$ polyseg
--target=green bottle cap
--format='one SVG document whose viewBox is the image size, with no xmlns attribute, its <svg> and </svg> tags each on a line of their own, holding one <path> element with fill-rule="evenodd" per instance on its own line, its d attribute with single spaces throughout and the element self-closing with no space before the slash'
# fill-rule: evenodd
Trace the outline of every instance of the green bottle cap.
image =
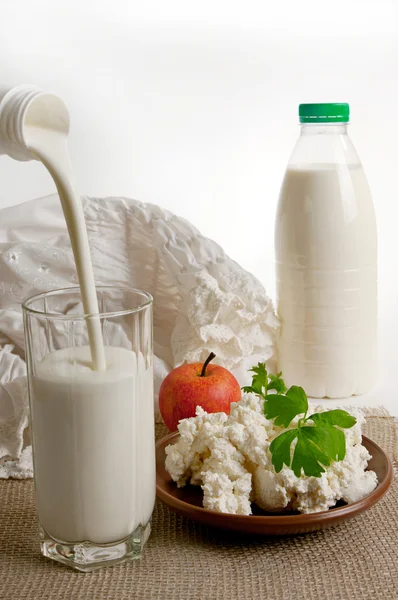
<svg viewBox="0 0 398 600">
<path fill-rule="evenodd" d="M 335 123 L 340 122 L 345 123 L 349 121 L 349 116 L 350 112 L 348 103 L 319 103 L 315 104 L 299 104 L 299 119 L 301 123 Z"/>
</svg>

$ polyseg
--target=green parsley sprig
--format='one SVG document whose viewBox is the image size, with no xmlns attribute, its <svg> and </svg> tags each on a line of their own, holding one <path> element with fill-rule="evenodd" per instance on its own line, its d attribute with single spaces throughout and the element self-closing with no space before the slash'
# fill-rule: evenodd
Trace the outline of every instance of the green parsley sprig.
<svg viewBox="0 0 398 600">
<path fill-rule="evenodd" d="M 252 377 L 252 385 L 243 387 L 242 390 L 245 392 L 252 392 L 266 398 L 270 390 L 274 390 L 280 394 L 284 394 L 287 390 L 285 383 L 281 376 L 283 376 L 281 372 L 276 375 L 268 373 L 265 363 L 258 363 L 258 365 L 249 370 L 255 374 Z"/>
<path fill-rule="evenodd" d="M 296 476 L 300 477 L 303 471 L 305 475 L 319 477 L 332 462 L 344 460 L 346 452 L 345 433 L 341 430 L 353 427 L 356 423 L 356 419 L 346 411 L 338 409 L 317 413 L 307 416 L 308 410 L 308 400 L 304 389 L 298 386 L 292 386 L 287 389 L 281 373 L 274 375 L 268 373 L 265 363 L 260 363 L 250 370 L 255 373 L 252 378 L 252 385 L 243 387 L 243 391 L 255 393 L 264 399 L 264 413 L 267 419 L 274 419 L 275 424 L 288 430 L 275 437 L 270 446 L 270 450 L 272 457 L 272 463 L 277 473 L 281 471 L 284 464 L 292 468 Z M 293 428 L 287 429 L 294 419 L 299 415 L 303 415 L 298 419 L 297 426 Z M 293 440 L 297 440 L 293 453 L 290 451 Z M 268 394 L 271 390 L 277 393 Z"/>
</svg>

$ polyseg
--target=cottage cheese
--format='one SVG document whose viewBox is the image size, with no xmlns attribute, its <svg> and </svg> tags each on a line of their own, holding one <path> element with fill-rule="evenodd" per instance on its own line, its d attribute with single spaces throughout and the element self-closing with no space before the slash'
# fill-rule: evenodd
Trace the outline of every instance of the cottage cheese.
<svg viewBox="0 0 398 600">
<path fill-rule="evenodd" d="M 294 510 L 303 513 L 319 512 L 334 506 L 339 499 L 349 503 L 359 500 L 371 492 L 377 486 L 377 475 L 372 471 L 365 471 L 371 455 L 361 443 L 361 430 L 364 419 L 362 412 L 358 410 L 349 411 L 357 418 L 357 425 L 344 431 L 346 438 L 346 455 L 343 461 L 332 463 L 319 478 L 305 476 L 297 477 L 287 465 L 277 474 L 271 462 L 269 447 L 273 439 L 284 430 L 274 425 L 273 421 L 266 419 L 263 413 L 263 400 L 253 394 L 244 394 L 241 401 L 231 405 L 230 416 L 223 413 L 206 413 L 201 407 L 197 407 L 196 417 L 182 420 L 178 426 L 180 437 L 177 443 L 166 448 L 166 468 L 179 488 L 189 483 L 201 486 L 203 491 L 203 506 L 208 509 L 233 514 L 250 515 L 252 501 L 264 510 L 277 512 Z M 311 407 L 312 412 L 322 412 L 324 407 Z"/>
</svg>

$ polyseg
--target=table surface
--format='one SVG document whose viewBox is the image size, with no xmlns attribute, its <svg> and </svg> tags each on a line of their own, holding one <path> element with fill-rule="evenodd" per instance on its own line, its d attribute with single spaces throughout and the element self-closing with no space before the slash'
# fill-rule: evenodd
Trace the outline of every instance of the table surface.
<svg viewBox="0 0 398 600">
<path fill-rule="evenodd" d="M 398 479 L 394 478 L 389 493 L 368 511 L 335 527 L 298 536 L 278 537 L 256 537 L 204 526 L 174 514 L 163 503 L 157 502 L 152 523 L 152 532 L 141 560 L 87 574 L 77 573 L 40 556 L 32 480 L 18 481 L 0 480 L 0 599 L 49 600 L 211 600 L 253 600 L 257 598 L 287 600 L 398 600 Z M 369 416 L 365 426 L 365 433 L 385 450 L 397 465 L 397 423 L 389 416 Z M 157 438 L 166 434 L 166 426 L 157 425 Z"/>
</svg>

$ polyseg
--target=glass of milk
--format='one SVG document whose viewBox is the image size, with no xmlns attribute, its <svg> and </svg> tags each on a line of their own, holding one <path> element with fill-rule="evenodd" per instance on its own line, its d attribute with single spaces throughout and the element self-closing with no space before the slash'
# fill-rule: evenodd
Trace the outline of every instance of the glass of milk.
<svg viewBox="0 0 398 600">
<path fill-rule="evenodd" d="M 148 293 L 134 289 L 110 287 L 97 287 L 99 315 L 84 315 L 79 288 L 68 288 L 40 294 L 27 299 L 23 305 L 27 360 L 36 503 L 40 525 L 41 547 L 43 555 L 83 571 L 138 558 L 150 533 L 150 525 L 155 499 L 155 463 L 153 385 L 152 298 Z M 87 326 L 89 319 L 99 320 L 106 365 L 104 370 L 94 370 Z"/>
</svg>

